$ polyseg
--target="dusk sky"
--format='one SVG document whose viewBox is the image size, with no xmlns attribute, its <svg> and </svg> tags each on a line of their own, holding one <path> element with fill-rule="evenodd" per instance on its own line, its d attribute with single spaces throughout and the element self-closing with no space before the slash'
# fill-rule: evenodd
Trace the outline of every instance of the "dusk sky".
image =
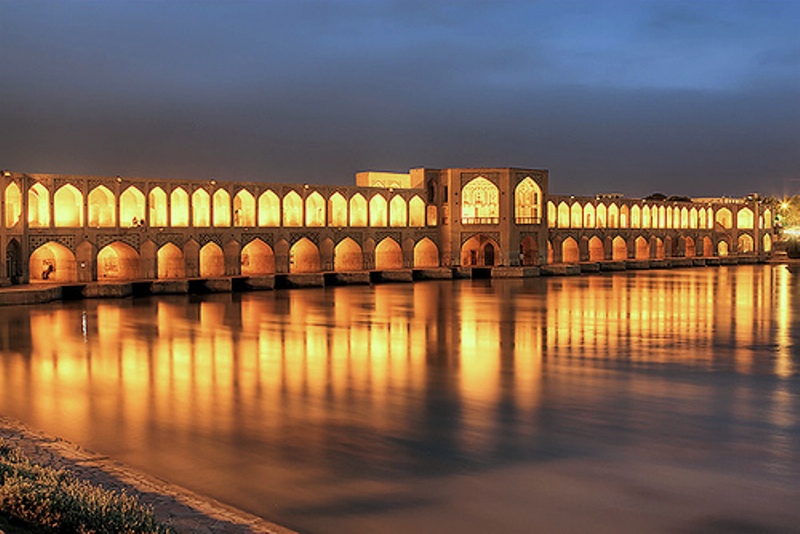
<svg viewBox="0 0 800 534">
<path fill-rule="evenodd" d="M 18 171 L 175 178 L 352 184 L 354 172 L 365 170 L 407 171 L 411 167 L 515 166 L 550 169 L 551 192 L 576 195 L 615 192 L 638 197 L 655 191 L 689 195 L 800 194 L 800 1 L 444 1 L 64 1 L 0 0 L 0 168 Z"/>
</svg>

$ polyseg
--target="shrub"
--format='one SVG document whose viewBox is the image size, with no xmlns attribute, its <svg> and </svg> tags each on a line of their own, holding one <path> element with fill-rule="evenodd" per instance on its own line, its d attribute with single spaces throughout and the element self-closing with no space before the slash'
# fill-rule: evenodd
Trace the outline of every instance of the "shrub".
<svg viewBox="0 0 800 534">
<path fill-rule="evenodd" d="M 0 513 L 55 532 L 87 534 L 113 532 L 148 533 L 172 533 L 174 529 L 154 519 L 152 508 L 143 505 L 134 497 L 122 492 L 117 492 L 80 480 L 67 471 L 44 466 L 30 462 L 21 451 L 0 439 Z"/>
</svg>

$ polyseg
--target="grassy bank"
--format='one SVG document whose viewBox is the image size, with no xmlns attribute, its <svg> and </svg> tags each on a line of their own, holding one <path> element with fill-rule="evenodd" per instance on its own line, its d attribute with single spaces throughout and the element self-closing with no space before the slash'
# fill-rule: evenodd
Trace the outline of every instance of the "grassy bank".
<svg viewBox="0 0 800 534">
<path fill-rule="evenodd" d="M 33 463 L 18 449 L 0 439 L 0 514 L 25 532 L 100 533 L 111 532 L 152 533 L 173 533 L 173 528 L 156 520 L 151 509 L 139 503 L 137 499 L 129 495 L 109 490 L 78 479 L 69 472 Z"/>
</svg>

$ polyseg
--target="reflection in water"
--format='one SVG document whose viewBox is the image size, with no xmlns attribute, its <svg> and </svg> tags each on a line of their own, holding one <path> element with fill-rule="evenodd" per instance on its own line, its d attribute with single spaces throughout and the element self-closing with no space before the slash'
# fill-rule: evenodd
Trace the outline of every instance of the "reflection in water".
<svg viewBox="0 0 800 534">
<path fill-rule="evenodd" d="M 686 466 L 712 466 L 790 483 L 799 479 L 797 335 L 800 283 L 785 269 L 758 266 L 649 272 L 518 281 L 424 283 L 199 297 L 169 297 L 116 301 L 89 301 L 0 310 L 0 408 L 2 412 L 168 479 L 301 530 L 345 532 L 365 528 L 364 517 L 374 517 L 383 530 L 438 530 L 442 517 L 461 513 L 434 483 L 456 484 L 453 496 L 465 487 L 491 485 L 490 473 L 571 458 L 653 458 Z M 508 532 L 545 521 L 523 500 L 503 515 Z M 499 518 L 470 519 L 461 530 L 490 531 Z"/>
</svg>

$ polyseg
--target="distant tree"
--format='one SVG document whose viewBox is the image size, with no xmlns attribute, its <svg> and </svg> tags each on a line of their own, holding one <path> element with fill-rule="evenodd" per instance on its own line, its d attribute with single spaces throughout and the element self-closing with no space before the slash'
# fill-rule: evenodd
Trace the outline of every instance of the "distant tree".
<svg viewBox="0 0 800 534">
<path fill-rule="evenodd" d="M 646 198 L 645 196 L 645 200 L 652 201 L 663 201 L 667 199 L 667 196 L 662 193 L 658 192 L 650 194 Z"/>
</svg>

